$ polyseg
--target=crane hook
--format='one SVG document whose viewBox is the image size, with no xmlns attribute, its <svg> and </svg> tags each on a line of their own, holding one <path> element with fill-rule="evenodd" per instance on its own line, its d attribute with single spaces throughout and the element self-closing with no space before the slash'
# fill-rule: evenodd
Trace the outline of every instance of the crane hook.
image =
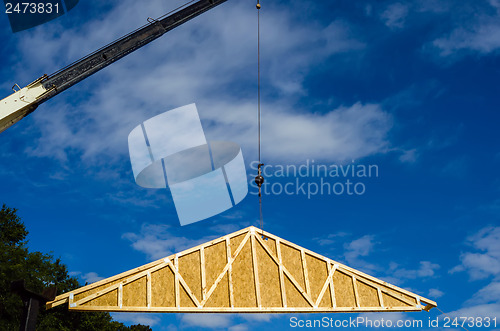
<svg viewBox="0 0 500 331">
<path fill-rule="evenodd" d="M 260 192 L 262 184 L 264 183 L 264 177 L 262 176 L 262 172 L 261 167 L 265 165 L 262 163 L 261 162 L 258 166 L 258 174 L 255 178 L 255 182 L 259 188 L 259 197 L 261 194 Z"/>
</svg>

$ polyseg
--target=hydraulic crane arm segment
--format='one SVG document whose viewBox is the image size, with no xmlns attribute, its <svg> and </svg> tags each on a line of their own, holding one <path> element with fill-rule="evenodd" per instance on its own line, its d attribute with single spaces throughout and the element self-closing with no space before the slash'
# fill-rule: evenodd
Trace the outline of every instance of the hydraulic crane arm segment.
<svg viewBox="0 0 500 331">
<path fill-rule="evenodd" d="M 150 23 L 83 58 L 71 65 L 49 76 L 45 75 L 32 83 L 0 101 L 0 132 L 2 132 L 32 112 L 42 103 L 123 57 L 158 38 L 167 32 L 227 0 L 200 0 L 160 20 L 151 20 Z"/>
</svg>

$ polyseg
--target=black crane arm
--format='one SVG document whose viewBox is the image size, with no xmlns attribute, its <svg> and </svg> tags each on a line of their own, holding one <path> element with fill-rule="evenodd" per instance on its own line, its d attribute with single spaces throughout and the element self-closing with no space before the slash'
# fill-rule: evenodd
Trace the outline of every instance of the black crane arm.
<svg viewBox="0 0 500 331">
<path fill-rule="evenodd" d="M 0 133 L 35 110 L 37 106 L 102 69 L 163 35 L 165 33 L 228 0 L 200 0 L 163 18 L 157 20 L 148 19 L 149 23 L 70 65 L 51 75 L 45 75 L 0 101 Z"/>
</svg>

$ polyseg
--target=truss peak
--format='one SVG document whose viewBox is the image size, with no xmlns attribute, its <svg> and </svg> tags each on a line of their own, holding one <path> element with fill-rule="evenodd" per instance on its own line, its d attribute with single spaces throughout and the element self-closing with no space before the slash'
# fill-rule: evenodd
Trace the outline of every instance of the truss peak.
<svg viewBox="0 0 500 331">
<path fill-rule="evenodd" d="M 58 296 L 47 304 L 47 309 L 67 303 L 70 310 L 89 311 L 172 312 L 223 312 L 246 313 L 256 312 L 271 313 L 302 312 L 347 312 L 426 311 L 437 306 L 435 302 L 363 273 L 266 232 L 267 240 L 262 240 L 262 231 L 254 227 L 249 227 L 198 246 Z"/>
</svg>

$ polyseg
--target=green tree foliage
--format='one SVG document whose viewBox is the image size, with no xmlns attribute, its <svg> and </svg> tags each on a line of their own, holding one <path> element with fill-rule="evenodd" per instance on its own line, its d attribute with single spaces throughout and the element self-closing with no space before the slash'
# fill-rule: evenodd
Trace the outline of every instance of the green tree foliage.
<svg viewBox="0 0 500 331">
<path fill-rule="evenodd" d="M 16 209 L 12 209 L 3 205 L 0 211 L 0 331 L 18 331 L 22 309 L 22 302 L 18 295 L 11 293 L 10 283 L 15 280 L 24 279 L 26 287 L 31 290 L 40 293 L 48 286 L 56 285 L 59 294 L 75 289 L 80 286 L 76 278 L 69 276 L 67 268 L 59 259 L 54 259 L 52 255 L 39 252 L 29 252 L 27 238 L 28 232 L 23 223 L 16 213 Z M 42 306 L 38 317 L 37 330 L 52 331 L 123 331 L 127 330 L 140 331 L 152 331 L 151 327 L 138 324 L 128 327 L 121 323 L 113 321 L 109 313 L 103 312 L 69 312 L 66 306 L 59 306 L 48 311 Z"/>
</svg>

